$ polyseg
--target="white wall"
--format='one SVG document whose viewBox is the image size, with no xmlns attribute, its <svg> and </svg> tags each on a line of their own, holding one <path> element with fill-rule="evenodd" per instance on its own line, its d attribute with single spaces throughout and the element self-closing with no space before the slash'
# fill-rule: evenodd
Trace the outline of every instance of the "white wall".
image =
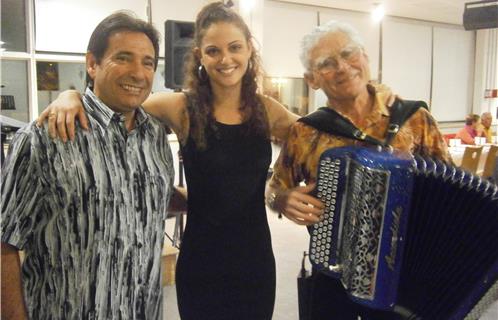
<svg viewBox="0 0 498 320">
<path fill-rule="evenodd" d="M 300 42 L 303 36 L 310 31 L 313 27 L 317 25 L 317 12 L 316 8 L 297 5 L 291 5 L 283 3 L 271 1 L 265 1 L 263 25 L 263 39 L 262 54 L 264 69 L 269 76 L 276 77 L 303 77 L 304 69 L 299 59 L 300 47 Z"/>
<path fill-rule="evenodd" d="M 373 23 L 369 15 L 364 13 L 266 0 L 264 11 L 264 25 L 263 60 L 268 75 L 276 77 L 302 77 L 304 70 L 299 60 L 299 44 L 303 36 L 311 31 L 314 26 L 332 19 L 343 21 L 353 25 L 364 38 L 366 50 L 369 56 L 371 73 L 374 80 L 379 78 L 379 54 L 382 53 L 382 82 L 392 88 L 393 92 L 406 99 L 423 100 L 430 104 L 431 111 L 440 122 L 462 121 L 466 114 L 477 108 L 472 103 L 474 84 L 475 31 L 465 31 L 462 26 L 391 17 L 386 17 L 382 24 L 382 45 L 380 49 L 380 26 Z M 326 98 L 323 93 L 310 90 L 310 111 L 326 104 Z"/>
<path fill-rule="evenodd" d="M 472 111 L 472 97 L 474 78 L 474 32 L 450 28 L 434 27 L 433 81 L 432 86 L 432 113 L 437 120 L 442 121 L 458 121 L 464 119 L 466 115 Z"/>
<path fill-rule="evenodd" d="M 270 77 L 301 77 L 304 71 L 299 59 L 300 39 L 316 25 L 331 19 L 339 19 L 353 24 L 363 36 L 370 59 L 372 78 L 378 78 L 379 49 L 382 49 L 382 81 L 392 87 L 394 92 L 408 99 L 422 99 L 432 103 L 432 112 L 441 121 L 462 120 L 465 114 L 472 111 L 478 113 L 488 107 L 489 101 L 483 101 L 478 84 L 482 77 L 482 69 L 474 77 L 475 32 L 463 30 L 461 26 L 426 22 L 415 20 L 388 17 L 383 23 L 383 46 L 379 48 L 379 27 L 371 22 L 369 15 L 364 13 L 267 0 L 256 0 L 256 7 L 252 13 L 243 15 L 255 34 L 261 46 L 264 68 Z M 148 5 L 150 1 L 151 20 L 164 35 L 164 20 L 193 21 L 199 9 L 212 0 L 128 0 L 112 1 L 90 0 L 33 0 L 36 14 L 36 50 L 54 52 L 84 52 L 91 32 L 97 23 L 109 13 L 122 9 L 134 11 L 139 17 L 147 19 Z M 324 95 L 314 93 L 310 90 L 310 110 L 325 103 Z M 164 55 L 164 43 L 161 43 L 161 55 Z M 475 60 L 484 59 L 480 54 Z M 234 1 L 238 7 L 240 1 Z"/>
<path fill-rule="evenodd" d="M 395 19 L 386 19 L 383 24 L 383 38 L 382 59 L 383 63 L 382 72 L 382 82 L 391 87 L 393 91 L 405 99 L 422 100 L 429 102 L 430 98 L 431 82 L 431 28 L 426 25 Z"/>
<path fill-rule="evenodd" d="M 498 112 L 498 98 L 485 98 L 484 93 L 486 89 L 498 88 L 498 29 L 493 29 L 477 30 L 476 40 L 475 75 L 474 97 L 473 102 L 476 109 L 476 113 L 491 112 L 494 118 L 496 117 Z"/>
<path fill-rule="evenodd" d="M 113 1 L 91 0 L 35 0 L 35 11 L 36 51 L 47 51 L 77 53 L 85 53 L 89 38 L 92 32 L 100 21 L 108 15 L 118 10 L 129 10 L 135 12 L 139 18 L 147 19 L 145 0 L 125 0 Z"/>
</svg>

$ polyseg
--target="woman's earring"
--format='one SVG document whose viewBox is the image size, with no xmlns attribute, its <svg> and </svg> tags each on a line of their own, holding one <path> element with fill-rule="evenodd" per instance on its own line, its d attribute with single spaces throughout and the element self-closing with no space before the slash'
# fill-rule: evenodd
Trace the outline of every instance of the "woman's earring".
<svg viewBox="0 0 498 320">
<path fill-rule="evenodd" d="M 249 59 L 248 64 L 247 71 L 245 72 L 247 72 L 251 71 L 253 67 L 251 59 L 250 61 Z"/>
<path fill-rule="evenodd" d="M 208 78 L 207 72 L 202 64 L 200 64 L 198 68 L 198 77 L 201 82 L 207 82 Z"/>
</svg>

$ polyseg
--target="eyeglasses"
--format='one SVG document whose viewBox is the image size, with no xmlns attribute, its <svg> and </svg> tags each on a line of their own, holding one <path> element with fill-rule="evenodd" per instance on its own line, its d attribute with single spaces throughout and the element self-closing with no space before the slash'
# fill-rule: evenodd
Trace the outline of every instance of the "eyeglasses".
<svg viewBox="0 0 498 320">
<path fill-rule="evenodd" d="M 319 62 L 316 63 L 315 70 L 324 75 L 337 71 L 339 68 L 339 59 L 347 63 L 351 63 L 357 61 L 360 55 L 362 48 L 356 45 L 350 45 L 343 49 L 336 55 L 325 58 L 318 58 Z"/>
</svg>

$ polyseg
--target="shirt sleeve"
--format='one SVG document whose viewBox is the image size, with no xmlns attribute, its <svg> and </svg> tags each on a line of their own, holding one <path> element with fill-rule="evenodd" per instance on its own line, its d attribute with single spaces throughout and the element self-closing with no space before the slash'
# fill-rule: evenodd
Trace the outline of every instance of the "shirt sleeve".
<svg viewBox="0 0 498 320">
<path fill-rule="evenodd" d="M 2 242 L 7 243 L 19 249 L 23 248 L 37 224 L 37 214 L 41 205 L 38 201 L 43 193 L 43 188 L 40 177 L 40 163 L 38 153 L 41 151 L 33 145 L 35 135 L 27 129 L 20 129 L 16 134 L 10 146 L 8 155 L 2 168 L 1 177 L 1 196 L 2 200 L 1 207 L 1 212 L 2 218 L 1 222 Z"/>
<path fill-rule="evenodd" d="M 273 174 L 270 182 L 270 186 L 277 187 L 283 189 L 290 189 L 298 185 L 303 179 L 303 175 L 301 171 L 302 166 L 298 163 L 299 159 L 300 149 L 303 145 L 298 134 L 298 128 L 301 123 L 296 123 L 291 126 L 288 138 L 284 144 L 277 159 L 273 169 Z"/>
<path fill-rule="evenodd" d="M 453 164 L 447 145 L 441 132 L 439 129 L 437 122 L 429 112 L 425 108 L 420 108 L 417 112 L 419 121 L 421 122 L 420 128 L 422 128 L 421 137 L 420 143 L 416 152 L 422 155 L 429 156 L 439 159 L 448 163 Z"/>
</svg>

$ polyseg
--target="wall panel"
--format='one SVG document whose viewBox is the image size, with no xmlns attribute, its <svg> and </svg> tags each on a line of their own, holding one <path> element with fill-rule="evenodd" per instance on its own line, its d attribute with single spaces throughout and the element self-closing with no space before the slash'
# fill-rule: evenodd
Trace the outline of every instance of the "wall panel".
<svg viewBox="0 0 498 320">
<path fill-rule="evenodd" d="M 382 82 L 392 88 L 393 92 L 406 99 L 423 100 L 429 103 L 430 99 L 431 83 L 431 77 L 432 31 L 430 26 L 409 21 L 410 20 L 391 19 L 387 18 L 383 23 L 382 74 Z"/>
<path fill-rule="evenodd" d="M 300 49 L 300 43 L 303 36 L 311 31 L 312 28 L 317 25 L 317 12 L 316 8 L 290 4 L 286 4 L 272 1 L 265 1 L 262 53 L 263 63 L 265 70 L 269 76 L 276 77 L 303 77 L 304 69 L 299 59 Z"/>
<path fill-rule="evenodd" d="M 36 36 L 36 51 L 48 51 L 70 53 L 85 53 L 90 36 L 92 32 L 100 21 L 108 15 L 118 10 L 129 10 L 133 12 L 140 18 L 147 20 L 146 9 L 146 0 L 127 0 L 113 1 L 91 0 L 35 0 Z"/>
<path fill-rule="evenodd" d="M 434 47 L 433 80 L 432 105 L 431 112 L 438 121 L 458 121 L 464 119 L 466 115 L 472 111 L 472 100 L 474 56 L 474 32 L 469 32 L 462 29 L 437 27 L 434 27 Z"/>
</svg>

